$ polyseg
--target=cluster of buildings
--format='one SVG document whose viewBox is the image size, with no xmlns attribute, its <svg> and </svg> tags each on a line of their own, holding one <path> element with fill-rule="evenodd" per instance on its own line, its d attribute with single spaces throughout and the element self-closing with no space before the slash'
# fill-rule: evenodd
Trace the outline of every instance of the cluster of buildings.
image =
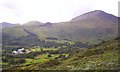
<svg viewBox="0 0 120 72">
<path fill-rule="evenodd" d="M 31 52 L 31 50 L 30 49 L 20 48 L 22 49 L 15 50 L 11 53 L 14 55 L 21 54 L 26 54 Z"/>
</svg>

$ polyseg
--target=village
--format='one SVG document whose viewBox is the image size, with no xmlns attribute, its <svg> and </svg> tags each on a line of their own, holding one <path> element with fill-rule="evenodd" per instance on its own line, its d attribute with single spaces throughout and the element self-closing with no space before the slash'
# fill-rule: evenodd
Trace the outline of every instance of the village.
<svg viewBox="0 0 120 72">
<path fill-rule="evenodd" d="M 34 52 L 40 52 L 42 50 L 47 51 L 51 51 L 49 50 L 55 51 L 59 49 L 55 48 L 43 48 L 45 47 L 41 48 L 38 46 L 34 46 L 30 48 L 22 48 L 15 50 L 12 51 L 12 55 L 27 54 Z"/>
<path fill-rule="evenodd" d="M 34 46 L 30 48 L 21 48 L 17 50 L 13 50 L 12 53 L 12 55 L 24 54 L 28 54 L 28 53 L 40 51 L 40 47 L 38 46 Z"/>
</svg>

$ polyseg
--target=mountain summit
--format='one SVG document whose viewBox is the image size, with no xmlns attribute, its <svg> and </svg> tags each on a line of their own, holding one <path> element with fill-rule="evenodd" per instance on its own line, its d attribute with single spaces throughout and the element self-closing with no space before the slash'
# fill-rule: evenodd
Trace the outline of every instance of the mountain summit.
<svg viewBox="0 0 120 72">
<path fill-rule="evenodd" d="M 45 24 L 38 21 L 30 21 L 26 23 L 25 22 L 24 26 L 37 26 Z"/>
<path fill-rule="evenodd" d="M 102 20 L 109 20 L 113 22 L 116 22 L 117 20 L 116 16 L 115 16 L 111 14 L 109 14 L 103 11 L 99 10 L 94 10 L 96 11 L 90 11 L 92 12 L 85 13 L 72 19 L 71 21 L 74 21 L 88 19 L 98 19 L 98 18 Z"/>
</svg>

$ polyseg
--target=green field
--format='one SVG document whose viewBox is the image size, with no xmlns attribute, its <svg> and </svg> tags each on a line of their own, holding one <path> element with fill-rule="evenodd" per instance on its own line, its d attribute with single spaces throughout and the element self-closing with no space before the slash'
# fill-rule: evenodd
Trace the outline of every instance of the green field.
<svg viewBox="0 0 120 72">
<path fill-rule="evenodd" d="M 41 48 L 31 48 L 32 53 L 33 52 L 37 52 L 41 51 Z M 42 48 L 44 51 L 49 50 L 54 50 L 52 51 L 57 50 L 59 49 L 55 48 Z"/>
</svg>

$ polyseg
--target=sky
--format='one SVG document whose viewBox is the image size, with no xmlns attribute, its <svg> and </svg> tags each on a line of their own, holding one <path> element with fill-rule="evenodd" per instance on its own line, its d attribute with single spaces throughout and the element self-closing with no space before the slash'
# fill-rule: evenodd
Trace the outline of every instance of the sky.
<svg viewBox="0 0 120 72">
<path fill-rule="evenodd" d="M 61 22 L 68 21 L 75 17 L 85 13 L 88 12 L 96 10 L 101 10 L 114 15 L 117 16 L 118 16 L 118 4 L 119 0 L 0 0 L 0 22 L 1 22 L 18 23 L 23 24 L 30 21 L 37 21 L 45 23 L 46 22 L 50 22 L 54 23 L 57 22 Z"/>
</svg>

